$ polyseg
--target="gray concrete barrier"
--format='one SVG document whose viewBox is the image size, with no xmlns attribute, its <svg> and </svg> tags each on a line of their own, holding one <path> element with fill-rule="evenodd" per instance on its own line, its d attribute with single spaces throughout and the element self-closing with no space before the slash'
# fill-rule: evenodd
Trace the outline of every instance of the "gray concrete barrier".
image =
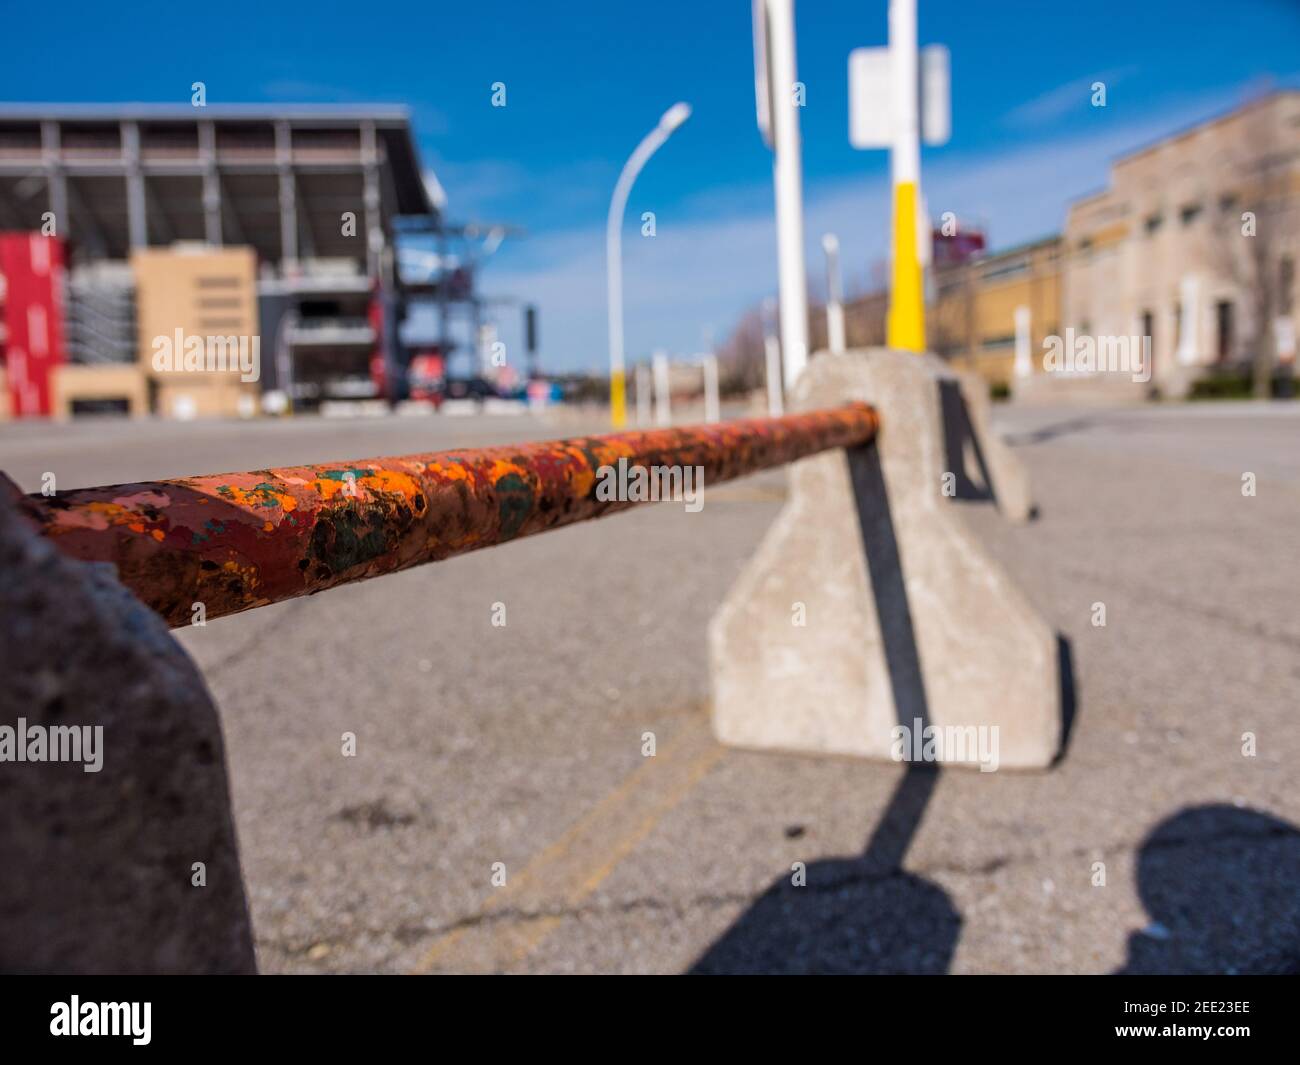
<svg viewBox="0 0 1300 1065">
<path fill-rule="evenodd" d="M 945 399 L 945 442 L 951 453 L 960 447 L 960 462 L 950 453 L 948 463 L 964 471 L 967 484 L 974 478 L 975 491 L 964 494 L 959 492 L 957 498 L 986 498 L 993 501 L 1007 520 L 1017 524 L 1028 522 L 1035 513 L 1028 470 L 991 426 L 989 384 L 975 372 L 957 373 L 957 389 L 941 385 Z"/>
<path fill-rule="evenodd" d="M 200 675 L 160 618 L 119 585 L 108 565 L 73 562 L 36 534 L 10 504 L 18 489 L 0 478 L 0 758 L 0 971 L 51 973 L 234 973 L 255 971 L 253 941 L 239 862 L 218 716 Z"/>
<path fill-rule="evenodd" d="M 790 498 L 710 624 L 714 730 L 722 742 L 743 747 L 882 758 L 925 756 L 925 737 L 944 733 L 931 749 L 937 762 L 988 765 L 990 747 L 998 767 L 1028 768 L 1049 766 L 1061 746 L 1063 707 L 1057 635 L 966 527 L 958 514 L 961 498 L 995 498 L 1011 518 L 1024 519 L 1031 511 L 1028 481 L 1017 459 L 989 432 L 986 393 L 951 372 L 935 356 L 875 350 L 813 358 L 790 399 L 795 410 L 859 400 L 874 403 L 883 419 L 876 443 L 867 447 L 829 452 L 792 464 Z"/>
</svg>

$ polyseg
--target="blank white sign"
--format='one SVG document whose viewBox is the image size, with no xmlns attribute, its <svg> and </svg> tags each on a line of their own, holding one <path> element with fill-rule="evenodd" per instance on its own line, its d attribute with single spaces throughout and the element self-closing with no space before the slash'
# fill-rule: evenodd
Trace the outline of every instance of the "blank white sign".
<svg viewBox="0 0 1300 1065">
<path fill-rule="evenodd" d="M 852 49 L 849 58 L 850 117 L 850 142 L 853 147 L 863 149 L 891 147 L 893 139 L 893 105 L 890 51 L 887 47 Z M 921 138 L 927 145 L 943 145 L 949 140 L 951 130 L 949 50 L 944 45 L 930 45 L 920 50 L 918 67 Z"/>
<path fill-rule="evenodd" d="M 943 45 L 930 45 L 920 50 L 919 65 L 922 140 L 929 145 L 942 145 L 948 142 L 951 131 L 950 87 L 950 60 L 948 48 Z"/>
<path fill-rule="evenodd" d="M 886 148 L 892 144 L 892 104 L 890 55 L 888 47 L 873 47 L 852 49 L 849 56 L 850 120 L 850 142 L 853 147 L 861 149 Z"/>
</svg>

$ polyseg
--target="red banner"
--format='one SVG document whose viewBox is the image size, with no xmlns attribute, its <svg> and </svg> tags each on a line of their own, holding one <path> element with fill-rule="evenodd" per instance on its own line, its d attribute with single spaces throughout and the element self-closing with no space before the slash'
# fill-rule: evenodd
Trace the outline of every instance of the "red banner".
<svg viewBox="0 0 1300 1065">
<path fill-rule="evenodd" d="M 0 233 L 0 273 L 4 278 L 5 368 L 13 416 L 48 416 L 51 412 L 52 369 L 65 360 L 62 303 L 64 267 L 64 246 L 59 239 L 35 233 L 12 233 Z"/>
</svg>

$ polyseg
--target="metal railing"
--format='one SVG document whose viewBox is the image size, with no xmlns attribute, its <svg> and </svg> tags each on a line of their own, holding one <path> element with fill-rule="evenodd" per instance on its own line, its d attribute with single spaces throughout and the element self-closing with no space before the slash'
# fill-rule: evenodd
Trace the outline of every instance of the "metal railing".
<svg viewBox="0 0 1300 1065">
<path fill-rule="evenodd" d="M 596 491 L 603 468 L 700 468 L 705 484 L 716 484 L 830 449 L 867 445 L 880 427 L 876 410 L 865 403 L 852 403 L 835 409 L 682 428 L 639 431 L 513 445 L 126 484 L 22 497 L 22 509 L 62 552 L 77 559 L 115 563 L 120 581 L 175 628 L 190 623 L 200 602 L 205 618 L 214 618 L 449 557 L 626 509 L 640 502 Z"/>
</svg>

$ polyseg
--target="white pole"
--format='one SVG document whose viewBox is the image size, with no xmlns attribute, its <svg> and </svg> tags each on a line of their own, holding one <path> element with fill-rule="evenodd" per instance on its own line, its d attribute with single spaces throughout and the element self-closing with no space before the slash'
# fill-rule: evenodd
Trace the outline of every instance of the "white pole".
<svg viewBox="0 0 1300 1065">
<path fill-rule="evenodd" d="M 655 386 L 655 423 L 661 427 L 669 427 L 671 423 L 671 408 L 669 366 L 666 354 L 661 351 L 653 354 L 653 367 Z"/>
<path fill-rule="evenodd" d="M 826 258 L 828 298 L 826 307 L 828 340 L 828 348 L 832 354 L 843 354 L 846 349 L 845 320 L 842 299 L 842 285 L 839 262 L 839 244 L 836 235 L 828 233 L 823 236 L 822 243 Z"/>
<path fill-rule="evenodd" d="M 925 349 L 922 269 L 918 252 L 918 216 L 921 200 L 919 175 L 920 149 L 916 0 L 889 0 L 888 14 L 893 138 L 891 149 L 891 174 L 893 190 L 893 257 L 887 343 L 891 348 L 921 352 Z"/>
<path fill-rule="evenodd" d="M 1188 274 L 1182 278 L 1180 285 L 1181 312 L 1180 339 L 1177 351 L 1177 360 L 1180 365 L 1191 365 L 1197 362 L 1200 354 L 1199 333 L 1200 305 L 1200 288 L 1199 279 L 1196 275 Z"/>
<path fill-rule="evenodd" d="M 778 245 L 781 354 L 783 358 L 785 386 L 792 387 L 807 362 L 807 302 L 802 203 L 801 149 L 798 107 L 795 102 L 796 66 L 794 19 L 794 0 L 766 0 L 767 7 L 774 155 L 774 176 Z"/>
<path fill-rule="evenodd" d="M 1015 348 L 1014 375 L 1019 378 L 1027 377 L 1033 374 L 1031 326 L 1031 309 L 1027 306 L 1018 306 L 1014 312 Z"/>
<path fill-rule="evenodd" d="M 895 187 L 903 183 L 919 184 L 919 116 L 916 0 L 889 0 L 888 15 L 892 82 L 891 93 L 894 110 L 893 132 L 894 138 L 891 153 L 892 182 Z"/>
<path fill-rule="evenodd" d="M 621 253 L 621 230 L 627 200 L 634 181 L 651 156 L 691 114 L 689 105 L 679 102 L 664 113 L 656 127 L 643 139 L 625 163 L 612 196 L 607 221 L 607 268 L 611 403 L 611 420 L 616 427 L 624 426 L 626 419 L 625 377 Z"/>
<path fill-rule="evenodd" d="M 704 391 L 705 417 L 706 423 L 717 423 L 720 419 L 719 385 L 718 364 L 716 355 L 710 353 L 704 355 L 702 363 Z"/>
<path fill-rule="evenodd" d="M 765 362 L 765 381 L 767 390 L 769 415 L 775 417 L 783 414 L 783 395 L 781 377 L 781 363 L 779 343 L 774 332 L 775 300 L 770 297 L 764 300 L 761 318 L 763 335 Z"/>
<path fill-rule="evenodd" d="M 781 367 L 779 344 L 777 338 L 771 335 L 764 337 L 769 416 L 776 417 L 783 414 L 783 400 L 780 377 Z"/>
<path fill-rule="evenodd" d="M 643 427 L 650 426 L 652 419 L 651 409 L 652 393 L 652 383 L 650 369 L 643 362 L 636 366 L 636 390 L 637 424 Z"/>
</svg>

